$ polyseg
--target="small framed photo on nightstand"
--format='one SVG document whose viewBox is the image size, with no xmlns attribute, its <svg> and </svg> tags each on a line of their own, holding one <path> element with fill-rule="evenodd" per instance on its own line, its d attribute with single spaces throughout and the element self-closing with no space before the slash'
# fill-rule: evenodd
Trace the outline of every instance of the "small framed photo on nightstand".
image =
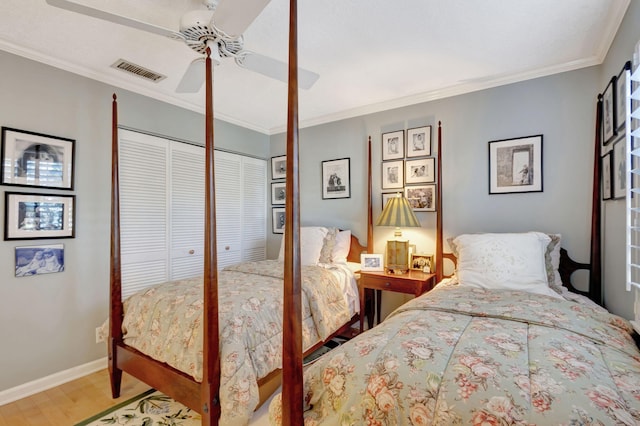
<svg viewBox="0 0 640 426">
<path fill-rule="evenodd" d="M 418 270 L 422 271 L 426 273 L 431 273 L 434 264 L 433 259 L 433 255 L 423 254 L 411 254 L 411 261 L 410 268 L 413 270 Z"/>
<path fill-rule="evenodd" d="M 384 271 L 383 254 L 361 254 L 361 271 L 365 272 L 369 272 Z"/>
</svg>

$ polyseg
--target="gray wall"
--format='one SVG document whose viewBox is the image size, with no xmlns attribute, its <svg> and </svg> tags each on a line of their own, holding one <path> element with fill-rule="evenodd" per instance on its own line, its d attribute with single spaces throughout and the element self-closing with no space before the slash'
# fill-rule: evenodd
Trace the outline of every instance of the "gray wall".
<svg viewBox="0 0 640 426">
<path fill-rule="evenodd" d="M 373 189 L 374 223 L 381 211 L 381 133 L 433 124 L 433 148 L 437 137 L 437 122 L 442 120 L 444 238 L 467 232 L 496 232 L 536 230 L 563 234 L 563 246 L 579 261 L 589 261 L 589 256 L 595 105 L 600 72 L 597 66 L 463 95 L 300 130 L 301 178 L 301 207 L 303 224 L 320 224 L 340 220 L 336 225 L 351 229 L 366 242 L 366 139 L 371 135 L 373 143 Z M 538 193 L 488 195 L 488 141 L 525 136 L 543 134 L 543 159 L 544 191 Z M 320 182 L 321 160 L 351 157 L 352 199 L 322 200 Z M 420 252 L 433 253 L 435 249 L 435 213 L 420 212 L 416 214 L 424 227 L 419 230 L 405 230 L 404 233 Z M 394 229 L 374 228 L 375 253 L 384 253 L 385 241 L 391 237 Z M 272 136 L 272 156 L 285 153 L 285 135 Z M 384 293 L 390 303 L 383 302 L 383 315 L 405 299 Z M 275 256 L 280 243 L 280 236 L 271 236 L 269 256 Z"/>
<path fill-rule="evenodd" d="M 625 290 L 625 228 L 625 212 L 626 206 L 624 198 L 619 200 L 610 200 L 602 203 L 603 225 L 603 247 L 604 269 L 603 273 L 605 286 L 605 304 L 613 312 L 627 318 L 634 318 L 634 292 L 630 293 Z M 614 41 L 603 64 L 600 68 L 600 72 L 597 89 L 601 94 L 613 75 L 618 75 L 626 61 L 631 60 L 635 45 L 640 39 L 640 1 L 632 1 Z"/>
<path fill-rule="evenodd" d="M 184 110 L 0 51 L 0 67 L 3 77 L 0 81 L 0 125 L 74 139 L 76 143 L 75 171 L 76 219 L 76 239 L 21 241 L 0 241 L 0 343 L 0 391 L 14 387 L 106 356 L 105 344 L 95 344 L 95 328 L 107 318 L 109 271 L 111 101 L 114 91 L 118 94 L 120 123 L 126 126 L 175 138 L 202 143 L 204 139 L 204 115 Z M 16 278 L 14 274 L 14 247 L 48 243 L 64 243 L 66 264 L 64 272 L 37 276 Z M 268 136 L 223 122 L 216 122 L 216 144 L 223 148 L 264 158 L 269 157 Z M 70 193 L 43 189 L 1 186 L 0 190 L 45 193 Z M 4 196 L 0 196 L 0 212 L 4 212 Z"/>
</svg>

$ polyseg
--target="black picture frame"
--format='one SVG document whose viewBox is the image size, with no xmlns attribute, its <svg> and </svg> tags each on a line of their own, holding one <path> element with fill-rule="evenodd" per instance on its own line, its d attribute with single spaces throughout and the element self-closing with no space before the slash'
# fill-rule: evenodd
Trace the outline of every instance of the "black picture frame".
<svg viewBox="0 0 640 426">
<path fill-rule="evenodd" d="M 601 170 L 602 200 L 608 200 L 612 199 L 612 191 L 613 185 L 612 181 L 613 177 L 612 170 L 612 153 L 613 152 L 609 151 L 601 157 Z"/>
<path fill-rule="evenodd" d="M 626 121 L 627 111 L 631 109 L 631 101 L 627 99 L 627 85 L 630 85 L 630 79 L 631 61 L 627 61 L 618 75 L 615 80 L 615 121 L 616 133 L 624 132 Z"/>
<path fill-rule="evenodd" d="M 48 239 L 55 238 L 75 238 L 75 195 L 42 194 L 13 192 L 5 192 L 5 218 L 4 241 L 13 240 Z"/>
<path fill-rule="evenodd" d="M 73 190 L 74 186 L 75 152 L 75 140 L 67 138 L 7 127 L 1 127 L 1 134 L 2 143 L 0 165 L 0 184 L 27 187 L 34 187 L 67 190 Z"/>
<path fill-rule="evenodd" d="M 611 169 L 612 175 L 612 199 L 618 199 L 625 198 L 626 194 L 626 167 L 627 163 L 626 150 L 626 138 L 622 137 L 613 143 L 612 156 L 612 165 Z"/>
<path fill-rule="evenodd" d="M 286 155 L 277 156 L 271 157 L 271 168 L 272 180 L 282 179 L 286 179 Z"/>
<path fill-rule="evenodd" d="M 534 192 L 543 192 L 543 166 L 542 162 L 543 134 L 492 141 L 488 142 L 489 154 L 489 194 L 500 194 Z"/>
<path fill-rule="evenodd" d="M 277 234 L 284 234 L 285 224 L 285 207 L 273 207 L 272 210 L 272 233 Z"/>
<path fill-rule="evenodd" d="M 436 210 L 436 185 L 430 184 L 431 185 L 413 186 L 407 186 L 405 189 L 405 196 L 409 202 L 413 211 L 417 211 L 432 212 Z"/>
<path fill-rule="evenodd" d="M 431 155 L 431 140 L 432 126 L 422 126 L 424 127 L 411 128 L 407 130 L 406 151 L 406 158 L 429 156 Z"/>
<path fill-rule="evenodd" d="M 427 157 L 423 158 L 410 160 L 405 160 L 405 169 L 404 180 L 407 185 L 411 184 L 434 183 L 435 181 L 435 157 Z"/>
<path fill-rule="evenodd" d="M 404 160 L 397 160 L 395 161 L 382 162 L 381 187 L 383 190 L 390 189 L 399 189 L 401 190 L 404 186 Z"/>
<path fill-rule="evenodd" d="M 322 161 L 322 199 L 332 199 L 351 198 L 350 170 L 350 158 L 339 159 Z"/>
<path fill-rule="evenodd" d="M 283 181 L 271 182 L 271 205 L 284 205 L 286 202 L 286 182 Z"/>
<path fill-rule="evenodd" d="M 608 83 L 602 95 L 602 119 L 601 124 L 603 145 L 607 145 L 616 138 L 617 132 L 615 123 L 616 111 L 616 91 L 615 89 L 617 76 L 613 76 Z"/>
<path fill-rule="evenodd" d="M 382 161 L 404 159 L 404 130 L 393 131 L 395 132 L 382 133 Z"/>
</svg>

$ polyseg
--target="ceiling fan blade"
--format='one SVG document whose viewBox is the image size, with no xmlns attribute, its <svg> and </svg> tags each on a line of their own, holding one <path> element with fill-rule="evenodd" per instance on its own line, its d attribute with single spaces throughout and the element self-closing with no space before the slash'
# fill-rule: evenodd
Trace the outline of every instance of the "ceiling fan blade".
<svg viewBox="0 0 640 426">
<path fill-rule="evenodd" d="M 115 14 L 67 0 L 46 0 L 46 4 L 73 12 L 89 16 L 111 22 L 141 30 L 171 38 L 184 40 L 184 36 L 178 32 L 134 19 Z"/>
<path fill-rule="evenodd" d="M 175 92 L 182 93 L 194 93 L 198 92 L 204 83 L 206 68 L 204 58 L 197 58 L 190 64 L 178 85 Z"/>
<path fill-rule="evenodd" d="M 241 36 L 249 26 L 268 4 L 271 0 L 221 0 L 217 6 L 214 14 L 215 26 L 231 36 Z"/>
<path fill-rule="evenodd" d="M 284 82 L 288 82 L 288 64 L 284 62 L 259 54 L 251 52 L 246 52 L 236 60 L 238 65 L 245 68 L 264 75 Z M 309 71 L 298 67 L 298 84 L 301 89 L 310 89 L 318 79 L 319 75 L 311 71 Z"/>
</svg>

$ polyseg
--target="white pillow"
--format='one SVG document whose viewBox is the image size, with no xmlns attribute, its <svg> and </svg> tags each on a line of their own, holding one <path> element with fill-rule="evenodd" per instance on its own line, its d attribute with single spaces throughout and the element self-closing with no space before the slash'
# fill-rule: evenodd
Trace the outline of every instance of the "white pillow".
<svg viewBox="0 0 640 426">
<path fill-rule="evenodd" d="M 319 260 L 324 241 L 324 238 L 328 231 L 326 227 L 301 227 L 300 230 L 300 246 L 301 263 L 303 266 L 310 265 L 316 265 Z M 284 234 L 283 235 L 278 260 L 284 261 L 284 247 L 285 243 Z"/>
<path fill-rule="evenodd" d="M 547 295 L 555 297 L 560 297 L 557 293 L 549 288 L 547 278 L 545 263 L 545 252 L 551 239 L 547 234 L 536 232 L 527 233 L 465 234 L 456 237 L 452 242 L 458 254 L 457 275 L 460 285 L 481 288 L 518 290 Z"/>
<path fill-rule="evenodd" d="M 341 263 L 343 264 L 347 262 L 347 257 L 349 253 L 350 249 L 351 239 L 351 230 L 344 230 L 346 231 L 341 231 L 336 235 L 335 242 L 332 253 L 331 258 L 331 263 Z"/>
</svg>

